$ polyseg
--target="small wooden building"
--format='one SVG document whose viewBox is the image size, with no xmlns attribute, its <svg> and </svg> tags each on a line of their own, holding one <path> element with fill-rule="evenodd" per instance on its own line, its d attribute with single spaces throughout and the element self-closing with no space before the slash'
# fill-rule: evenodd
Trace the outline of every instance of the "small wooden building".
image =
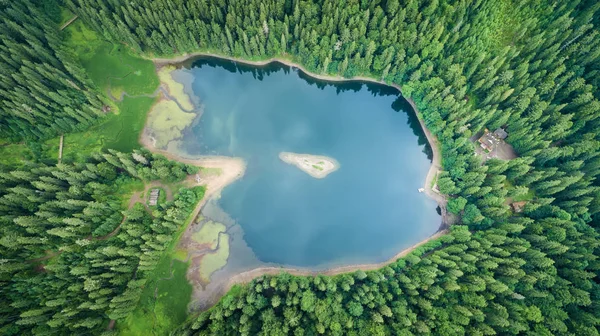
<svg viewBox="0 0 600 336">
<path fill-rule="evenodd" d="M 508 135 L 506 131 L 500 127 L 493 132 L 494 137 L 495 137 L 498 139 L 502 140 L 506 139 Z"/>
<path fill-rule="evenodd" d="M 155 206 L 158 204 L 158 200 L 160 193 L 160 189 L 152 189 L 150 194 L 149 205 L 151 206 Z"/>
<path fill-rule="evenodd" d="M 511 207 L 512 207 L 515 213 L 519 213 L 523 211 L 524 208 L 527 203 L 526 201 L 518 201 L 520 202 L 515 202 L 511 203 Z"/>
<path fill-rule="evenodd" d="M 494 140 L 492 133 L 486 128 L 483 135 L 478 139 L 478 143 L 479 142 L 481 147 L 489 152 L 493 150 L 494 148 Z"/>
</svg>

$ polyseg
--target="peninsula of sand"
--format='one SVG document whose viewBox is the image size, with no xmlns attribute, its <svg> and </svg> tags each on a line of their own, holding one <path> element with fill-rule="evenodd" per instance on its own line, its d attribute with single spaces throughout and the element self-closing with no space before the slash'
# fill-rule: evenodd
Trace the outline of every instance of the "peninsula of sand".
<svg viewBox="0 0 600 336">
<path fill-rule="evenodd" d="M 324 178 L 331 173 L 339 169 L 340 165 L 335 159 L 326 156 L 322 156 L 306 154 L 300 154 L 288 152 L 281 152 L 278 157 L 286 163 L 293 165 L 315 178 L 323 179 Z"/>
</svg>

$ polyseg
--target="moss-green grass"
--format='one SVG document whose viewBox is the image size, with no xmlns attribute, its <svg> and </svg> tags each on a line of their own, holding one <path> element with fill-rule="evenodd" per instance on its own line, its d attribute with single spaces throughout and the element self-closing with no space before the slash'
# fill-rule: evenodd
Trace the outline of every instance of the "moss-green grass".
<svg viewBox="0 0 600 336">
<path fill-rule="evenodd" d="M 209 221 L 202 225 L 199 231 L 192 234 L 192 239 L 196 242 L 200 244 L 209 244 L 211 249 L 216 249 L 219 238 L 219 232 L 226 232 L 226 226 L 221 223 Z"/>
<path fill-rule="evenodd" d="M 29 148 L 24 144 L 0 144 L 0 165 L 2 165 L 11 168 L 18 168 L 23 166 L 25 162 L 24 161 L 33 161 L 33 154 Z"/>
<path fill-rule="evenodd" d="M 175 328 L 185 320 L 187 316 L 187 306 L 190 301 L 192 291 L 192 287 L 187 280 L 186 274 L 189 264 L 172 258 L 171 256 L 165 256 L 161 260 L 155 271 L 146 284 L 137 307 L 125 320 L 121 321 L 116 325 L 120 335 L 167 335 Z M 170 277 L 173 270 L 173 277 L 168 280 L 158 280 Z M 158 296 L 154 299 L 154 295 L 156 287 Z M 170 267 L 172 261 L 172 270 Z"/>
<path fill-rule="evenodd" d="M 220 234 L 219 237 L 219 249 L 215 252 L 204 255 L 200 263 L 200 267 L 198 271 L 201 277 L 205 282 L 209 282 L 212 274 L 226 265 L 229 255 L 229 234 Z"/>
<path fill-rule="evenodd" d="M 157 99 L 153 97 L 124 97 L 122 101 L 115 103 L 109 99 L 107 93 L 110 85 L 111 92 L 120 98 L 121 92 L 126 92 L 130 95 L 152 95 L 158 87 L 159 83 L 154 64 L 150 61 L 131 54 L 124 46 L 113 44 L 104 40 L 96 33 L 84 25 L 83 21 L 77 20 L 63 31 L 66 44 L 79 60 L 84 68 L 88 76 L 99 90 L 107 96 L 105 100 L 112 109 L 99 124 L 83 132 L 73 133 L 65 135 L 63 153 L 63 162 L 80 161 L 94 152 L 108 148 L 126 152 L 140 148 L 138 140 L 144 126 L 147 113 Z M 46 141 L 47 157 L 58 152 L 58 142 L 56 138 Z"/>
<path fill-rule="evenodd" d="M 123 177 L 118 179 L 114 184 L 115 188 L 114 195 L 118 196 L 121 200 L 122 209 L 126 209 L 129 203 L 131 198 L 135 192 L 142 192 L 145 188 L 143 181 L 133 178 Z"/>
</svg>

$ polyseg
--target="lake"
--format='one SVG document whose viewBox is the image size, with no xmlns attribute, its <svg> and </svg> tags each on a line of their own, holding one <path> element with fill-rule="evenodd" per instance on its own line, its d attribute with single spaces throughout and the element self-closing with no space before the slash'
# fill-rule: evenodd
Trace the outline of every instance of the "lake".
<svg viewBox="0 0 600 336">
<path fill-rule="evenodd" d="M 241 157 L 247 162 L 247 170 L 243 177 L 224 189 L 216 204 L 243 229 L 243 240 L 261 262 L 300 267 L 313 267 L 383 261 L 435 233 L 441 224 L 436 202 L 417 190 L 423 186 L 431 162 L 427 154 L 430 150 L 412 108 L 394 87 L 357 81 L 333 83 L 316 80 L 299 71 L 279 63 L 258 67 L 207 57 L 187 62 L 172 73 L 173 78 L 183 83 L 188 94 L 193 97 L 201 115 L 183 134 L 179 150 L 189 155 L 217 155 Z M 317 179 L 278 158 L 280 151 L 327 156 L 339 161 L 340 168 L 323 179 Z"/>
</svg>

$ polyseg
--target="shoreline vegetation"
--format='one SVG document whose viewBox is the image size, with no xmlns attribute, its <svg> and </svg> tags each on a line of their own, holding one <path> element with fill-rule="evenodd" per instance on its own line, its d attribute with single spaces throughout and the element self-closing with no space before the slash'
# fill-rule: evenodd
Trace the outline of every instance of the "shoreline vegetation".
<svg viewBox="0 0 600 336">
<path fill-rule="evenodd" d="M 339 169 L 340 165 L 335 159 L 325 156 L 305 154 L 300 154 L 288 152 L 281 152 L 278 157 L 284 162 L 288 164 L 293 165 L 315 178 L 320 179 L 324 178 L 331 173 Z"/>
<path fill-rule="evenodd" d="M 219 283 L 210 295 L 211 303 L 203 305 L 208 308 L 216 304 L 235 284 L 244 284 L 263 275 L 271 275 L 286 272 L 292 275 L 299 276 L 334 275 L 349 273 L 360 270 L 365 271 L 375 270 L 386 266 L 407 255 L 426 243 L 439 238 L 449 233 L 448 228 L 453 220 L 446 210 L 447 201 L 444 196 L 434 191 L 435 179 L 441 170 L 441 155 L 436 137 L 427 129 L 414 102 L 409 98 L 405 98 L 413 109 L 432 150 L 432 162 L 423 185 L 424 193 L 438 203 L 441 211 L 441 222 L 439 230 L 431 236 L 399 252 L 384 262 L 376 263 L 339 266 L 325 270 L 313 271 L 307 269 L 288 267 L 261 267 L 238 273 L 232 276 L 226 281 Z M 155 153 L 161 154 L 170 159 L 204 168 L 214 168 L 222 170 L 214 180 L 207 181 L 205 197 L 197 204 L 192 215 L 194 221 L 208 200 L 215 196 L 225 187 L 243 176 L 246 166 L 245 162 L 240 158 L 221 156 L 201 156 L 194 158 L 185 158 L 181 156 L 154 146 L 154 140 L 149 136 L 146 122 L 146 129 L 140 136 L 139 141 L 142 146 Z M 157 73 L 165 68 L 198 57 L 210 57 L 258 66 L 262 66 L 275 62 L 298 69 L 309 76 L 320 80 L 332 82 L 360 81 L 390 86 L 398 90 L 402 96 L 401 86 L 394 84 L 388 83 L 367 77 L 356 76 L 351 78 L 346 78 L 339 76 L 321 75 L 310 72 L 300 65 L 286 59 L 276 58 L 260 61 L 252 61 L 204 52 L 198 52 L 171 58 L 148 58 L 155 63 Z M 331 170 L 319 177 L 313 175 L 315 169 L 308 171 L 302 168 L 295 163 L 290 163 L 316 178 L 322 178 L 339 168 L 339 164 L 331 158 L 322 157 L 335 162 Z M 304 154 L 298 154 L 282 152 L 279 157 L 288 164 L 291 159 L 287 154 L 306 156 Z M 170 100 L 171 96 L 164 98 Z M 198 290 L 194 285 L 194 291 Z"/>
</svg>

